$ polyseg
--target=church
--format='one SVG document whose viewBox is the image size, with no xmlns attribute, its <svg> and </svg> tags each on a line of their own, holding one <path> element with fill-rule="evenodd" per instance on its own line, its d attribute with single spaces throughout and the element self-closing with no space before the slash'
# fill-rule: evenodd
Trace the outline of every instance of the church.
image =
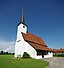
<svg viewBox="0 0 64 68">
<path fill-rule="evenodd" d="M 28 32 L 27 28 L 28 28 L 24 20 L 24 11 L 22 8 L 22 15 L 20 19 L 20 22 L 17 27 L 17 36 L 15 44 L 15 55 L 13 56 L 18 57 L 22 57 L 24 53 L 25 52 L 29 54 L 30 56 L 31 57 L 37 59 L 44 58 L 48 58 L 53 57 L 53 51 L 49 48 L 47 46 L 43 40 L 41 40 L 43 39 L 39 37 L 29 32 Z"/>
</svg>

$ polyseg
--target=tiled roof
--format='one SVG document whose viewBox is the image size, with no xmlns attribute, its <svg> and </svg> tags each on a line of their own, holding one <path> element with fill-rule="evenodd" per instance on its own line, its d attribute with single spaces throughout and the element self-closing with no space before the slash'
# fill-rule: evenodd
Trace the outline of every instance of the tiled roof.
<svg viewBox="0 0 64 68">
<path fill-rule="evenodd" d="M 64 52 L 64 49 L 54 49 L 53 52 L 55 53 L 59 53 Z"/>
<path fill-rule="evenodd" d="M 38 50 L 42 50 L 49 51 L 53 51 L 51 49 L 38 44 L 30 42 L 28 42 L 32 47 Z"/>
<path fill-rule="evenodd" d="M 34 35 L 35 34 L 32 34 L 28 32 L 27 34 L 23 33 L 22 34 L 24 38 L 24 40 L 31 42 L 38 44 L 40 44 L 47 47 L 43 40 L 39 37 Z"/>
<path fill-rule="evenodd" d="M 41 38 L 30 33 L 25 34 L 23 33 L 22 33 L 24 40 L 28 42 L 32 47 L 38 50 L 41 50 L 52 51 L 49 47 L 48 49 L 46 45 L 44 42 Z"/>
</svg>

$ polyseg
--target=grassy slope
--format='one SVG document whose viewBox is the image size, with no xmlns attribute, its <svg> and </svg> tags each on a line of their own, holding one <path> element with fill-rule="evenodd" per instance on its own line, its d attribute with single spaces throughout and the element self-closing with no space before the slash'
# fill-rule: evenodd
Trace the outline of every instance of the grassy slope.
<svg viewBox="0 0 64 68">
<path fill-rule="evenodd" d="M 45 68 L 45 67 L 48 63 L 42 60 L 30 59 L 24 59 L 14 58 L 13 56 L 9 55 L 0 55 L 0 68 Z"/>
</svg>

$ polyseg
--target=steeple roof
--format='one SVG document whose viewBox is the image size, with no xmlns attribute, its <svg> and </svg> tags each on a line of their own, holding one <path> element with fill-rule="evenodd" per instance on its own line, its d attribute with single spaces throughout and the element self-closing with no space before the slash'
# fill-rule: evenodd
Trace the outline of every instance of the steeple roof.
<svg viewBox="0 0 64 68">
<path fill-rule="evenodd" d="M 20 18 L 20 23 L 18 25 L 22 24 L 21 23 L 27 26 L 25 23 L 24 18 L 24 8 L 22 8 L 22 14 Z"/>
<path fill-rule="evenodd" d="M 24 18 L 24 8 L 22 8 L 22 15 L 20 19 L 20 21 L 21 23 L 25 23 Z"/>
</svg>

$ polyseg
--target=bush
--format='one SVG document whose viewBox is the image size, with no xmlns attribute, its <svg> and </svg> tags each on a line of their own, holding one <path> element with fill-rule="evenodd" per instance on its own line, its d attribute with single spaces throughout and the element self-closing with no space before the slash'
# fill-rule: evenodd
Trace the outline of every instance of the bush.
<svg viewBox="0 0 64 68">
<path fill-rule="evenodd" d="M 55 54 L 54 57 L 64 57 L 64 54 Z"/>
<path fill-rule="evenodd" d="M 64 57 L 64 54 L 59 54 L 58 57 Z"/>
<path fill-rule="evenodd" d="M 23 58 L 30 58 L 30 55 L 27 53 L 25 51 L 22 57 Z"/>
<path fill-rule="evenodd" d="M 0 55 L 3 55 L 4 53 L 4 51 L 2 51 L 1 50 Z"/>
</svg>

